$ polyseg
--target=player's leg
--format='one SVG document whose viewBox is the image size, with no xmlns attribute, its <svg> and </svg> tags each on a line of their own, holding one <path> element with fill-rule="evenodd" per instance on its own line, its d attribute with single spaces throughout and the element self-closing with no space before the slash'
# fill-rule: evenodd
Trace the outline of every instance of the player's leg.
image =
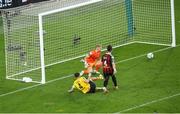
<svg viewBox="0 0 180 114">
<path fill-rule="evenodd" d="M 93 69 L 92 66 L 94 66 L 90 63 L 89 62 L 85 68 L 85 70 L 81 71 L 80 76 L 84 75 L 85 74 L 89 76 L 90 77 Z"/>
<path fill-rule="evenodd" d="M 96 85 L 93 81 L 89 81 L 90 87 L 90 89 L 88 93 L 95 93 L 95 92 L 100 90 L 104 90 L 104 88 L 102 87 L 96 87 Z"/>
<path fill-rule="evenodd" d="M 111 75 L 113 83 L 115 87 L 115 89 L 118 89 L 116 77 L 115 75 Z"/>
<path fill-rule="evenodd" d="M 89 80 L 90 88 L 90 89 L 88 93 L 95 93 L 96 89 L 96 84 L 94 82 L 90 81 Z"/>
<path fill-rule="evenodd" d="M 98 71 L 99 71 L 99 70 L 102 66 L 102 62 L 100 60 L 96 62 L 95 66 L 95 70 Z"/>
<path fill-rule="evenodd" d="M 101 74 L 97 77 L 94 77 L 90 76 L 89 79 L 91 79 L 93 81 L 99 80 L 103 80 L 104 78 Z"/>
<path fill-rule="evenodd" d="M 99 72 L 94 72 L 93 68 L 97 65 L 99 66 L 97 67 L 101 67 L 101 63 L 96 64 L 96 62 L 92 63 L 90 63 L 89 74 L 89 79 L 93 80 L 93 81 L 97 80 L 101 80 L 105 78 L 100 74 L 102 73 Z M 91 74 L 94 73 L 95 73 L 99 75 L 98 77 L 92 77 Z"/>
<path fill-rule="evenodd" d="M 87 74 L 88 72 L 88 79 L 91 79 L 93 70 L 94 63 L 88 63 Z"/>
<path fill-rule="evenodd" d="M 105 74 L 104 72 L 104 84 L 103 82 L 104 89 L 103 87 L 104 91 L 104 92 L 108 92 L 107 87 L 109 79 L 109 74 Z"/>
<path fill-rule="evenodd" d="M 96 92 L 99 91 L 104 91 L 104 87 L 96 87 Z"/>
</svg>

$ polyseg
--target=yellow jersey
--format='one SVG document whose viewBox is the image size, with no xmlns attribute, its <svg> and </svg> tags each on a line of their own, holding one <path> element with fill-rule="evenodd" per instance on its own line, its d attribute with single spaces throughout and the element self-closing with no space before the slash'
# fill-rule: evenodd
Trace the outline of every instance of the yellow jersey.
<svg viewBox="0 0 180 114">
<path fill-rule="evenodd" d="M 87 81 L 86 83 L 86 78 L 84 77 L 80 77 L 76 79 L 73 84 L 73 88 L 76 88 L 80 90 L 84 93 L 87 93 L 90 89 L 90 85 Z"/>
</svg>

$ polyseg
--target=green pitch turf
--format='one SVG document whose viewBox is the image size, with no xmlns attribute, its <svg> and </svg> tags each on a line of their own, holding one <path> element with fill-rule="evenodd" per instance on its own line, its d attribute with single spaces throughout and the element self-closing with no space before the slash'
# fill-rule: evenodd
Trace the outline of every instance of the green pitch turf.
<svg viewBox="0 0 180 114">
<path fill-rule="evenodd" d="M 32 83 L 24 83 L 5 79 L 5 75 L 4 44 L 3 35 L 2 22 L 0 22 L 1 27 L 0 32 L 0 113 L 11 112 L 17 113 L 34 112 L 64 113 L 73 112 L 108 112 L 112 113 L 117 112 L 130 112 L 137 113 L 141 112 L 146 113 L 155 113 L 153 112 L 164 113 L 164 112 L 171 113 L 180 112 L 180 107 L 179 109 L 180 101 L 180 59 L 180 47 L 166 49 L 166 50 L 154 53 L 155 57 L 153 60 L 147 60 L 146 56 L 142 56 L 144 54 L 169 47 L 151 45 L 139 44 L 133 44 L 114 49 L 113 53 L 117 66 L 118 73 L 116 74 L 119 86 L 119 90 L 114 90 L 112 85 L 111 78 L 108 86 L 111 92 L 105 95 L 100 91 L 94 94 L 83 94 L 80 92 L 76 91 L 70 95 L 67 91 L 71 86 L 73 81 L 73 77 L 66 77 L 76 72 L 78 72 L 83 69 L 83 64 L 79 62 L 81 60 L 79 59 L 48 67 L 46 73 L 48 80 L 53 80 L 44 85 L 39 85 Z M 180 10 L 180 1 L 175 0 L 176 28 L 177 46 L 180 42 L 180 36 L 179 32 L 180 26 L 180 16 L 179 14 Z M 102 86 L 103 81 L 97 81 L 97 86 Z M 25 88 L 28 89 L 21 90 Z"/>
</svg>

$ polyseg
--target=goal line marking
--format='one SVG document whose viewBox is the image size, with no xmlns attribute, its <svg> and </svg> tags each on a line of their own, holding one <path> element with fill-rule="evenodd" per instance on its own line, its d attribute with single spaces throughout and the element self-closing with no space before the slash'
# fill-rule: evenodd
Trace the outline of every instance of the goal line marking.
<svg viewBox="0 0 180 114">
<path fill-rule="evenodd" d="M 29 86 L 24 88 L 18 89 L 14 91 L 8 92 L 0 95 L 0 97 L 2 97 L 16 93 L 26 90 L 36 87 L 43 85 L 45 85 L 43 84 L 37 84 L 35 85 Z M 69 77 L 72 77 L 74 75 L 72 74 L 58 78 L 48 81 L 45 83 L 46 84 L 54 82 L 60 80 L 65 79 Z M 117 64 L 128 61 L 139 58 L 147 55 L 145 54 L 141 54 L 143 55 L 136 56 L 131 58 L 116 62 L 116 64 Z M 172 48 L 174 47 L 166 47 L 168 48 L 163 48 L 152 52 L 154 53 L 164 51 Z M 175 46 L 178 47 L 180 46 L 180 45 Z"/>
</svg>

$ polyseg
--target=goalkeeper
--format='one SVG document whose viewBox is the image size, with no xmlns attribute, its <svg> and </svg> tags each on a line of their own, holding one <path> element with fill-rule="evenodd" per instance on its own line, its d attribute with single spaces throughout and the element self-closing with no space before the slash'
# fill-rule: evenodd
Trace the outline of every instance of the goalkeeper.
<svg viewBox="0 0 180 114">
<path fill-rule="evenodd" d="M 99 45 L 97 45 L 95 50 L 90 51 L 90 52 L 82 61 L 84 62 L 85 66 L 86 69 L 81 72 L 80 75 L 87 74 L 88 74 L 90 78 L 91 76 L 91 74 L 92 72 L 100 74 L 98 71 L 102 65 L 101 60 L 101 46 Z"/>
<path fill-rule="evenodd" d="M 80 76 L 80 73 L 75 73 L 74 76 L 75 76 L 75 80 L 71 89 L 67 91 L 70 93 L 74 91 L 74 89 L 77 89 L 81 91 L 85 94 L 86 93 L 95 93 L 96 90 L 100 90 L 101 89 L 102 91 L 103 87 L 96 87 L 96 85 L 93 81 L 95 78 L 87 79 L 84 77 Z M 96 77 L 96 81 L 98 79 L 104 79 L 100 76 L 98 77 Z"/>
</svg>

